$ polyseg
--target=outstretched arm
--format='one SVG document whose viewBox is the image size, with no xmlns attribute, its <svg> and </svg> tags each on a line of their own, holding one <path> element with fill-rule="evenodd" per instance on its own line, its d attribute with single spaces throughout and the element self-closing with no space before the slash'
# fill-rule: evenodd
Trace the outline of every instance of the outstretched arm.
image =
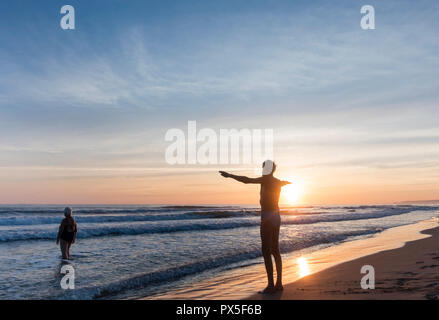
<svg viewBox="0 0 439 320">
<path fill-rule="evenodd" d="M 231 178 L 238 181 L 246 184 L 253 183 L 258 184 L 256 183 L 261 183 L 261 178 L 251 178 L 244 176 L 239 176 L 228 173 L 224 171 L 219 171 L 222 176 L 227 178 Z"/>
<path fill-rule="evenodd" d="M 281 185 L 282 187 L 286 185 L 291 184 L 291 182 L 287 181 L 281 181 Z"/>
</svg>

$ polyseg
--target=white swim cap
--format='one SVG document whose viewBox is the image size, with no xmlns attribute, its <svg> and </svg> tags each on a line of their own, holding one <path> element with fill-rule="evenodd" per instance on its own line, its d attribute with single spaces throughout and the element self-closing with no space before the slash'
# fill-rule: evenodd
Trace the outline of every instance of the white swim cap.
<svg viewBox="0 0 439 320">
<path fill-rule="evenodd" d="M 275 171 L 276 167 L 276 164 L 271 160 L 267 160 L 263 162 L 263 168 L 262 173 L 263 175 L 267 175 L 271 174 Z"/>
</svg>

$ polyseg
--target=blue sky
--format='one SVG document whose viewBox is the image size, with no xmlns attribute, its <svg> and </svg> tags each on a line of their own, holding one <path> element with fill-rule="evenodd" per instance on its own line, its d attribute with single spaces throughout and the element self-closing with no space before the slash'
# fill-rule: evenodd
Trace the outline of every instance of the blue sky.
<svg viewBox="0 0 439 320">
<path fill-rule="evenodd" d="M 51 203 L 50 193 L 59 181 L 76 181 L 96 175 L 98 185 L 127 175 L 116 170 L 104 177 L 94 169 L 109 168 L 126 169 L 164 167 L 165 131 L 175 127 L 184 129 L 188 120 L 196 120 L 201 127 L 222 128 L 275 128 L 276 156 L 285 168 L 316 185 L 315 167 L 322 177 L 338 167 L 346 176 L 361 173 L 393 179 L 406 174 L 411 180 L 396 181 L 408 191 L 415 177 L 422 178 L 418 196 L 433 196 L 438 190 L 439 178 L 427 173 L 439 167 L 438 90 L 439 5 L 437 1 L 271 1 L 195 1 L 75 1 L 17 1 L 0 3 L 0 177 L 0 190 L 9 190 L 0 202 L 16 202 L 25 196 L 17 194 L 25 186 L 47 184 L 47 192 L 34 197 Z M 65 4 L 74 5 L 76 13 L 76 31 L 66 31 L 59 27 L 60 7 Z M 360 28 L 360 7 L 366 4 L 374 5 L 376 12 L 376 30 L 365 31 Z M 152 179 L 161 174 L 138 172 L 133 169 L 132 178 Z M 86 201 L 78 192 L 74 201 Z M 380 180 L 370 181 L 371 190 Z M 145 201 L 163 201 L 157 196 Z M 29 189 L 30 196 L 38 189 Z"/>
</svg>

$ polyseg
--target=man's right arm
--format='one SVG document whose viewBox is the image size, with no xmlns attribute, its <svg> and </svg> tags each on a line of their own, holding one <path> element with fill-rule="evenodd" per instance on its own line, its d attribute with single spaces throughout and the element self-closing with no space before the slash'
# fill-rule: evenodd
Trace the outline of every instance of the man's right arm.
<svg viewBox="0 0 439 320">
<path fill-rule="evenodd" d="M 233 179 L 246 184 L 254 183 L 255 184 L 261 183 L 262 180 L 261 177 L 257 178 L 252 178 L 244 176 L 239 176 L 235 175 L 222 171 L 220 171 L 220 174 L 224 177 Z"/>
</svg>

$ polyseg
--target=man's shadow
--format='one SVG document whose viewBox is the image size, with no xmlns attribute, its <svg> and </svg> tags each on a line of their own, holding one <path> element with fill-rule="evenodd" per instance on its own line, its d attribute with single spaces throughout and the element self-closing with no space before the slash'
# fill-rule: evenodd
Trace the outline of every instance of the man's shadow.
<svg viewBox="0 0 439 320">
<path fill-rule="evenodd" d="M 260 299 L 263 300 L 281 300 L 282 294 L 283 296 L 283 291 L 277 291 L 277 292 L 269 294 L 259 294 Z"/>
</svg>

